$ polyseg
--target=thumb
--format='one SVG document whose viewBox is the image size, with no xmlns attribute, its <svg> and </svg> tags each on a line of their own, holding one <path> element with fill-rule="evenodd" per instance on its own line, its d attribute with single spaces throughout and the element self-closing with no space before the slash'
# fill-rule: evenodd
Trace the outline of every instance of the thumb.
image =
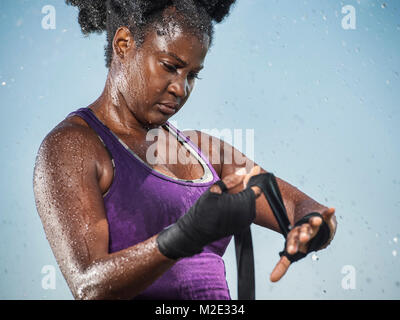
<svg viewBox="0 0 400 320">
<path fill-rule="evenodd" d="M 277 263 L 275 267 L 270 275 L 270 281 L 272 282 L 276 282 L 280 280 L 285 274 L 287 271 L 291 263 L 290 262 L 285 256 L 282 256 L 278 263 Z"/>
</svg>

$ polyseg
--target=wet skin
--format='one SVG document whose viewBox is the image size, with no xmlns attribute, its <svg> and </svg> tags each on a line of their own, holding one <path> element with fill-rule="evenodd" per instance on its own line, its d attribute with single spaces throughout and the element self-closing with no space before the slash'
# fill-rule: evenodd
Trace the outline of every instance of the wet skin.
<svg viewBox="0 0 400 320">
<path fill-rule="evenodd" d="M 102 197 L 113 182 L 113 167 L 109 155 L 93 130 L 80 117 L 72 117 L 59 123 L 45 138 L 39 150 L 34 173 L 34 189 L 37 208 L 50 244 L 63 274 L 73 294 L 76 299 L 129 299 L 140 293 L 175 263 L 161 254 L 157 247 L 154 236 L 143 242 L 115 253 L 108 253 L 108 226 Z M 148 129 L 159 128 L 184 105 L 194 87 L 196 75 L 203 66 L 208 49 L 209 40 L 207 36 L 199 37 L 177 27 L 170 29 L 167 35 L 159 35 L 154 31 L 150 32 L 141 47 L 137 48 L 132 36 L 127 28 L 122 27 L 116 32 L 113 43 L 113 58 L 103 93 L 90 107 L 99 119 L 145 161 L 147 148 L 154 142 L 145 140 Z M 241 191 L 251 175 L 267 172 L 249 159 L 244 163 L 224 163 L 224 152 L 244 155 L 227 143 L 195 131 L 186 131 L 187 135 L 196 136 L 199 147 L 203 146 L 202 139 L 209 139 L 209 150 L 201 150 L 208 156 L 218 149 L 219 155 L 212 165 L 231 193 Z M 325 207 L 282 179 L 276 178 L 292 224 L 311 211 L 320 212 L 330 227 L 332 238 L 336 227 L 334 209 Z M 315 218 L 309 223 L 292 230 L 288 237 L 288 253 L 306 250 L 307 243 L 317 231 L 322 219 Z M 183 179 L 195 179 L 203 176 L 203 167 L 194 159 L 191 164 L 165 164 L 153 166 L 157 170 L 167 175 Z M 279 227 L 264 196 L 257 187 L 252 187 L 257 196 L 256 206 L 257 212 L 255 223 L 280 233 Z M 290 262 L 283 256 L 271 274 L 270 281 L 278 281 L 289 268 Z M 183 148 L 166 131 L 165 143 L 178 149 Z M 173 104 L 176 109 L 174 113 L 164 107 L 160 107 L 159 103 Z M 246 168 L 247 175 L 234 174 L 241 168 Z M 212 192 L 220 192 L 218 185 L 213 187 Z"/>
</svg>

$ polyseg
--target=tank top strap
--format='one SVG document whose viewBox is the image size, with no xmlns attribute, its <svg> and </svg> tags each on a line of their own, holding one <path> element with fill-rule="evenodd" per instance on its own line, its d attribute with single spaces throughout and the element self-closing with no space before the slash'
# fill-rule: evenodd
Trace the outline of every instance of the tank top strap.
<svg viewBox="0 0 400 320">
<path fill-rule="evenodd" d="M 167 125 L 174 131 L 176 132 L 179 137 L 192 147 L 203 160 L 209 168 L 213 174 L 214 178 L 214 181 L 220 180 L 220 179 L 214 168 L 208 158 L 204 154 L 199 147 L 192 142 L 189 137 L 185 136 L 181 131 L 174 126 L 168 121 L 167 120 Z"/>
<path fill-rule="evenodd" d="M 109 128 L 107 127 L 98 119 L 90 108 L 84 107 L 85 108 L 80 108 L 68 114 L 67 118 L 71 116 L 77 115 L 87 122 L 87 123 L 96 133 L 106 148 L 111 154 L 111 155 L 115 157 L 116 153 L 120 152 L 121 146 L 116 141 Z"/>
</svg>

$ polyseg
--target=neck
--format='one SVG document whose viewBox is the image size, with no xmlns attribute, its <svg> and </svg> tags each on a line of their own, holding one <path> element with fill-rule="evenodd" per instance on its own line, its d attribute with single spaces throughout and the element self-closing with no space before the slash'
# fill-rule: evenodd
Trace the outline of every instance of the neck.
<svg viewBox="0 0 400 320">
<path fill-rule="evenodd" d="M 141 133 L 146 134 L 152 127 L 142 123 L 136 118 L 135 114 L 131 110 L 135 107 L 133 106 L 129 107 L 123 95 L 118 88 L 118 83 L 121 83 L 118 76 L 114 77 L 111 71 L 108 74 L 105 86 L 103 91 L 99 98 L 88 107 L 93 110 L 98 118 L 111 130 L 115 133 L 124 134 Z"/>
</svg>

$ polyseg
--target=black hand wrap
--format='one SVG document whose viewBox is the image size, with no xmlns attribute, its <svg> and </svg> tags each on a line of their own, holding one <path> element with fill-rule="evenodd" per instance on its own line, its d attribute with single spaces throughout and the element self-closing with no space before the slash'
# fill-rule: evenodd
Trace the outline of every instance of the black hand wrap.
<svg viewBox="0 0 400 320">
<path fill-rule="evenodd" d="M 221 180 L 215 183 L 220 186 L 223 192 L 220 194 L 211 192 L 210 189 L 203 193 L 193 206 L 189 210 L 185 215 L 178 219 L 178 221 L 160 232 L 156 240 L 160 251 L 165 256 L 172 259 L 177 259 L 194 255 L 201 252 L 204 246 L 220 239 L 240 232 L 249 227 L 255 218 L 255 195 L 253 190 L 248 188 L 237 194 L 230 194 L 226 192 L 227 188 Z"/>
<path fill-rule="evenodd" d="M 312 212 L 296 222 L 295 227 L 300 226 L 305 223 L 309 223 L 309 219 L 316 216 L 321 217 L 322 221 L 324 222 L 320 225 L 318 233 L 308 242 L 308 246 L 307 253 L 304 253 L 299 251 L 291 256 L 285 249 L 279 253 L 280 256 L 286 256 L 289 260 L 292 263 L 301 259 L 305 257 L 310 252 L 319 250 L 329 239 L 330 231 L 328 226 L 324 220 L 323 220 L 322 215 L 316 212 Z M 286 249 L 286 241 L 285 243 L 285 247 Z"/>
<path fill-rule="evenodd" d="M 279 225 L 281 231 L 285 239 L 292 228 L 290 224 L 284 204 L 275 176 L 271 173 L 265 173 L 254 176 L 250 179 L 247 186 L 249 187 L 254 186 L 258 186 L 263 192 Z M 318 250 L 320 248 L 328 241 L 330 232 L 329 228 L 325 221 L 322 219 L 322 224 L 320 225 L 318 233 L 309 241 L 308 246 L 307 253 L 303 253 L 299 251 L 291 256 L 286 250 L 286 240 L 285 243 L 285 249 L 278 254 L 281 256 L 286 256 L 292 263 L 305 257 L 309 252 Z M 316 216 L 322 217 L 322 215 L 316 212 L 312 212 L 296 222 L 294 227 L 299 226 L 305 223 L 308 223 L 310 218 Z"/>
</svg>

